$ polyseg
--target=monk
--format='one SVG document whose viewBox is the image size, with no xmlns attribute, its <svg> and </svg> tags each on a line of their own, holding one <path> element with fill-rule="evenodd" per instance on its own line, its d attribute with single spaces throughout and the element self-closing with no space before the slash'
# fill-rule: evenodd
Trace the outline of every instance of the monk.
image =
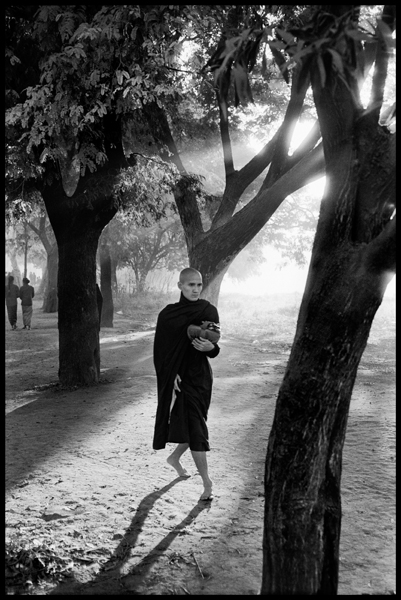
<svg viewBox="0 0 401 600">
<path fill-rule="evenodd" d="M 210 449 L 206 422 L 212 394 L 212 372 L 208 359 L 216 357 L 220 351 L 217 341 L 219 337 L 219 316 L 216 308 L 211 303 L 199 297 L 203 286 L 201 273 L 194 268 L 185 268 L 180 273 L 178 287 L 181 291 L 179 302 L 167 305 L 159 314 L 157 322 L 154 343 L 154 362 L 157 378 L 158 403 L 155 423 L 153 449 L 164 449 L 167 442 L 177 443 L 177 446 L 167 459 L 168 464 L 174 468 L 181 477 L 190 476 L 180 463 L 181 457 L 189 447 L 196 466 L 202 479 L 204 488 L 200 500 L 212 500 L 212 482 L 209 476 L 206 454 Z"/>
</svg>

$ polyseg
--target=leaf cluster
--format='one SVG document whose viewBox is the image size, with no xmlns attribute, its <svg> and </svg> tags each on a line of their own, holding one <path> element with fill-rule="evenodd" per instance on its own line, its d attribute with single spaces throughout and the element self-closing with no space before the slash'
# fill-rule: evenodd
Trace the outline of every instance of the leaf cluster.
<svg viewBox="0 0 401 600">
<path fill-rule="evenodd" d="M 228 94 L 232 82 L 234 89 L 234 106 L 241 104 L 245 106 L 252 101 L 255 85 L 251 86 L 251 76 L 259 57 L 262 63 L 261 72 L 268 80 L 268 62 L 265 49 L 269 48 L 274 61 L 286 83 L 290 83 L 292 68 L 297 64 L 301 67 L 296 86 L 300 89 L 312 73 L 317 73 L 322 89 L 326 84 L 331 73 L 337 76 L 354 95 L 359 84 L 366 76 L 373 62 L 378 44 L 384 44 L 390 52 L 395 44 L 390 27 L 384 21 L 379 19 L 376 26 L 363 26 L 358 23 L 358 15 L 354 7 L 347 13 L 339 17 L 318 9 L 314 10 L 310 19 L 305 25 L 305 14 L 302 19 L 296 17 L 296 12 L 306 7 L 295 7 L 292 16 L 288 15 L 276 24 L 265 25 L 261 28 L 255 27 L 243 28 L 239 34 L 221 42 L 204 68 L 214 73 L 214 86 L 219 95 L 223 110 L 227 112 Z M 287 25 L 290 20 L 296 21 L 296 25 Z M 309 6 L 304 13 L 309 15 L 311 11 Z"/>
<path fill-rule="evenodd" d="M 99 570 L 110 559 L 111 551 L 103 546 L 96 546 L 89 542 L 85 543 L 86 548 L 82 547 L 82 541 L 78 540 L 77 544 L 72 544 L 72 540 L 66 539 L 61 539 L 56 542 L 52 536 L 36 529 L 34 538 L 28 539 L 18 529 L 16 534 L 6 540 L 5 555 L 5 565 L 6 589 L 12 593 L 28 593 L 33 590 L 37 591 L 49 585 L 62 581 L 65 577 L 69 577 L 76 568 L 82 565 L 88 566 L 92 565 Z"/>
<path fill-rule="evenodd" d="M 75 157 L 82 176 L 87 168 L 92 172 L 105 163 L 103 119 L 107 114 L 126 114 L 150 102 L 165 103 L 180 97 L 176 72 L 169 69 L 178 47 L 181 32 L 187 19 L 185 13 L 176 6 L 63 6 L 45 5 L 38 8 L 36 13 L 19 11 L 20 31 L 10 26 L 8 30 L 6 60 L 9 70 L 7 81 L 10 101 L 6 116 L 6 128 L 18 151 L 30 156 L 32 162 L 57 172 L 57 163 L 63 161 L 66 152 Z M 26 54 L 28 49 L 35 51 L 37 66 L 26 87 L 21 89 L 21 74 L 28 68 L 29 58 Z M 17 21 L 10 9 L 9 22 Z M 32 176 L 43 176 L 43 171 L 37 170 Z M 28 39 L 29 43 L 22 44 L 21 39 Z"/>
<path fill-rule="evenodd" d="M 254 101 L 253 94 L 255 84 L 251 90 L 250 76 L 253 71 L 257 69 L 259 59 L 261 59 L 261 66 L 258 72 L 265 84 L 264 90 L 274 71 L 273 64 L 268 62 L 266 50 L 269 46 L 274 60 L 280 68 L 283 62 L 281 54 L 277 51 L 274 39 L 274 32 L 278 24 L 294 20 L 302 7 L 298 6 L 291 6 L 289 11 L 287 6 L 271 6 L 267 7 L 250 7 L 262 9 L 255 13 L 239 20 L 237 31 L 230 36 L 226 33 L 220 41 L 215 51 L 203 69 L 205 72 L 210 71 L 214 74 L 214 87 L 218 94 L 220 104 L 226 116 L 229 102 L 229 92 L 232 82 L 234 90 L 234 106 L 238 107 L 241 103 L 244 106 Z M 287 74 L 283 73 L 285 80 L 289 83 Z"/>
<path fill-rule="evenodd" d="M 38 543 L 33 545 L 14 539 L 6 543 L 5 554 L 6 584 L 7 588 L 31 586 L 47 582 L 54 582 L 59 581 L 70 574 L 74 564 L 70 556 L 61 556 L 55 549 L 53 545 L 45 543 Z"/>
<path fill-rule="evenodd" d="M 276 52 L 282 53 L 280 68 L 284 77 L 295 63 L 300 65 L 300 71 L 297 84 L 299 88 L 303 85 L 310 73 L 317 73 L 322 88 L 324 88 L 332 74 L 340 79 L 354 95 L 360 82 L 364 80 L 374 60 L 378 44 L 383 43 L 391 50 L 394 46 L 391 30 L 385 22 L 379 19 L 375 29 L 372 25 L 370 30 L 358 23 L 357 14 L 353 8 L 349 12 L 339 17 L 322 11 L 316 11 L 313 17 L 308 24 L 302 27 L 295 27 L 279 31 L 280 41 L 274 44 Z M 284 55 L 288 56 L 286 61 Z"/>
<path fill-rule="evenodd" d="M 136 166 L 131 166 L 120 170 L 114 184 L 113 193 L 116 205 L 120 211 L 125 213 L 125 217 L 139 225 L 146 227 L 151 225 L 156 221 L 166 215 L 166 209 L 175 210 L 176 208 L 171 196 L 173 190 L 180 176 L 178 171 L 174 164 L 166 162 L 156 156 L 145 156 L 136 154 Z"/>
</svg>

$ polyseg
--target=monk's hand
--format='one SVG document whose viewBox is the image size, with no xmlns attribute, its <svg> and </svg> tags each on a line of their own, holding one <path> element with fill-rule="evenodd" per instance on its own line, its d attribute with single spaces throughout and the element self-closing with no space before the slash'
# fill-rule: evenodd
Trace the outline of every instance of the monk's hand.
<svg viewBox="0 0 401 600">
<path fill-rule="evenodd" d="M 179 375 L 180 374 L 177 374 L 175 380 L 174 379 L 174 384 L 173 389 L 176 391 L 181 391 L 179 384 L 181 383 L 181 379 Z"/>
<path fill-rule="evenodd" d="M 192 342 L 193 347 L 198 350 L 202 352 L 208 352 L 214 349 L 214 345 L 211 341 L 201 338 L 195 338 Z"/>
</svg>

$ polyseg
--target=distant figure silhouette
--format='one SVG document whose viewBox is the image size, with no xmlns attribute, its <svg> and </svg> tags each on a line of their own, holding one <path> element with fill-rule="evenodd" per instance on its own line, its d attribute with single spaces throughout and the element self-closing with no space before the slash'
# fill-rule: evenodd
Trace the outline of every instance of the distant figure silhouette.
<svg viewBox="0 0 401 600">
<path fill-rule="evenodd" d="M 7 283 L 5 287 L 5 297 L 8 317 L 12 330 L 17 329 L 17 300 L 20 296 L 19 287 L 14 283 L 14 277 L 9 274 Z"/>
<path fill-rule="evenodd" d="M 33 305 L 32 300 L 35 294 L 33 286 L 29 285 L 30 281 L 28 278 L 24 277 L 23 280 L 23 284 L 20 288 L 19 292 L 21 300 L 21 304 L 23 317 L 23 329 L 31 330 L 31 321 L 33 310 Z"/>
</svg>

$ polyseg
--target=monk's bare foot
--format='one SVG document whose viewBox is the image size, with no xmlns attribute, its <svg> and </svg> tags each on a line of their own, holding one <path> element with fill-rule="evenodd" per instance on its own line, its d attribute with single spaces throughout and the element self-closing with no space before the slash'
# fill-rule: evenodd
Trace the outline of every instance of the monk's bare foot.
<svg viewBox="0 0 401 600">
<path fill-rule="evenodd" d="M 212 500 L 214 496 L 213 497 L 212 488 L 212 482 L 210 479 L 210 483 L 204 485 L 204 490 L 200 498 L 200 500 L 207 501 Z"/>
<path fill-rule="evenodd" d="M 173 456 L 169 456 L 167 459 L 167 463 L 175 469 L 180 477 L 190 477 L 190 474 L 182 466 L 178 459 L 177 459 Z"/>
</svg>

